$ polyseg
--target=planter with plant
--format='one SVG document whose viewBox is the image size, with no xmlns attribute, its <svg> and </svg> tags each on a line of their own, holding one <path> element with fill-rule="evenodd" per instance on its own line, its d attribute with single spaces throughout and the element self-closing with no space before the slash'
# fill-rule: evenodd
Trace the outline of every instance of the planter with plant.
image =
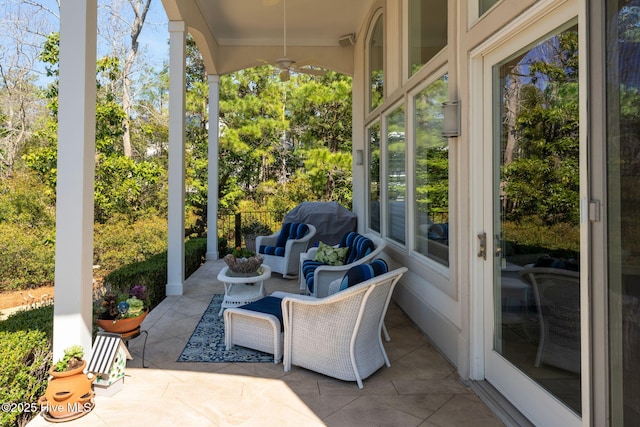
<svg viewBox="0 0 640 427">
<path fill-rule="evenodd" d="M 97 323 L 99 327 L 108 332 L 119 333 L 125 336 L 128 334 L 135 334 L 148 313 L 148 308 L 146 287 L 142 285 L 135 285 L 127 292 L 117 292 L 109 288 L 97 302 Z"/>
<path fill-rule="evenodd" d="M 92 384 L 96 377 L 90 377 L 83 372 L 87 362 L 83 359 L 84 351 L 82 347 L 77 344 L 64 350 L 64 356 L 53 365 L 49 372 L 51 377 L 44 396 L 40 398 L 39 403 L 43 410 L 43 417 L 59 421 L 79 418 L 92 410 L 94 394 L 92 390 Z"/>
<path fill-rule="evenodd" d="M 262 257 L 247 249 L 238 247 L 239 248 L 234 249 L 231 254 L 226 255 L 223 259 L 229 268 L 229 270 L 237 275 L 255 275 L 260 267 L 263 261 Z"/>
<path fill-rule="evenodd" d="M 245 224 L 241 226 L 241 232 L 244 237 L 245 243 L 246 248 L 252 252 L 256 252 L 256 247 L 255 243 L 257 235 L 258 236 L 268 235 L 272 234 L 270 227 L 258 221 L 254 220 Z"/>
</svg>

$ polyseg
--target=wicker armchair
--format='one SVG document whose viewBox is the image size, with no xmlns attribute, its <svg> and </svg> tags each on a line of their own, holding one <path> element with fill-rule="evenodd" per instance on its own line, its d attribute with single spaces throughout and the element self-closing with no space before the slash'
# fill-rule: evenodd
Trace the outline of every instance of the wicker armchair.
<svg viewBox="0 0 640 427">
<path fill-rule="evenodd" d="M 407 269 L 403 267 L 373 278 L 325 298 L 317 299 L 308 296 L 294 295 L 286 296 L 282 301 L 282 311 L 284 327 L 284 370 L 289 371 L 295 365 L 346 381 L 356 381 L 359 388 L 363 388 L 362 380 L 368 377 L 384 365 L 391 366 L 384 349 L 380 332 L 393 289 Z"/>
<path fill-rule="evenodd" d="M 370 262 L 379 256 L 386 244 L 383 239 L 372 234 L 365 234 L 361 235 L 355 232 L 349 232 L 342 237 L 338 247 L 349 247 L 346 256 L 346 260 L 344 265 L 327 265 L 314 261 L 318 247 L 311 248 L 300 256 L 300 266 L 301 270 L 300 279 L 300 289 L 305 291 L 309 295 L 320 298 L 325 297 L 329 294 L 329 287 L 332 281 L 342 278 L 349 269 L 354 266 Z"/>
<path fill-rule="evenodd" d="M 536 357 L 535 366 L 538 367 L 543 363 L 561 368 L 576 373 L 580 373 L 581 363 L 580 308 L 580 276 L 578 272 L 569 270 L 544 267 L 529 267 L 520 271 L 521 278 L 533 286 L 540 324 L 540 338 Z"/>
<path fill-rule="evenodd" d="M 300 254 L 305 252 L 312 237 L 316 234 L 316 230 L 315 226 L 311 224 L 295 223 L 285 223 L 279 232 L 268 236 L 256 236 L 256 246 L 258 253 L 263 259 L 263 263 L 271 267 L 272 271 L 277 272 L 282 274 L 284 278 L 291 279 L 297 277 L 299 270 Z"/>
</svg>

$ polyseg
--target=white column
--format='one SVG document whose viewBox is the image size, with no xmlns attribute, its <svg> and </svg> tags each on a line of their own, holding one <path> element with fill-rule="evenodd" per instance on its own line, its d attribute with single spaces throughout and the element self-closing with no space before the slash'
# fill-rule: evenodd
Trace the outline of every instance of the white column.
<svg viewBox="0 0 640 427">
<path fill-rule="evenodd" d="M 92 286 L 94 187 L 95 164 L 96 62 L 97 0 L 81 1 L 61 1 L 60 13 L 59 99 L 56 222 L 55 279 L 55 297 L 53 331 L 53 352 L 54 360 L 61 358 L 65 348 L 77 344 L 82 345 L 88 358 L 91 349 L 92 321 Z"/>
<path fill-rule="evenodd" d="M 219 178 L 218 174 L 219 170 L 218 164 L 219 148 L 219 75 L 208 75 L 209 89 L 208 158 L 208 192 L 207 223 L 207 247 L 206 260 L 216 260 L 219 258 L 218 245 L 218 230 L 217 226 L 218 208 L 218 194 Z"/>
<path fill-rule="evenodd" d="M 169 26 L 170 37 L 169 92 L 169 119 L 168 210 L 168 250 L 166 295 L 182 295 L 184 282 L 184 248 L 185 216 L 184 212 L 185 200 L 185 116 L 186 80 L 185 76 L 186 54 L 186 28 L 183 21 L 170 21 Z"/>
</svg>

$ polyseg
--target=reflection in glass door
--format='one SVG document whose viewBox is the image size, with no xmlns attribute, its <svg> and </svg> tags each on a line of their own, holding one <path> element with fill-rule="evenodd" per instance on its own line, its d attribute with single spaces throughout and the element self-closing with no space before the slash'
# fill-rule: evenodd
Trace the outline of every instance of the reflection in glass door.
<svg viewBox="0 0 640 427">
<path fill-rule="evenodd" d="M 607 38 L 606 42 L 607 86 L 607 136 L 608 248 L 609 362 L 611 426 L 640 426 L 640 314 L 640 223 L 638 215 L 640 208 L 640 112 L 640 39 L 638 32 L 640 21 L 640 0 L 624 2 L 607 2 Z"/>
<path fill-rule="evenodd" d="M 494 128 L 493 209 L 494 250 L 494 321 L 493 350 L 512 365 L 578 414 L 581 410 L 580 365 L 579 183 L 578 88 L 578 29 L 574 26 L 558 32 L 494 66 L 495 105 L 499 107 Z"/>
</svg>

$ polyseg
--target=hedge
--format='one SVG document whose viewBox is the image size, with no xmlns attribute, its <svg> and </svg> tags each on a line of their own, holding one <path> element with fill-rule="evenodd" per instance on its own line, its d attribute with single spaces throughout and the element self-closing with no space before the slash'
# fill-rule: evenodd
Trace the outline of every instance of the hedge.
<svg viewBox="0 0 640 427">
<path fill-rule="evenodd" d="M 45 332 L 37 330 L 24 331 L 24 330 L 13 332 L 0 332 L 0 383 L 0 402 L 13 404 L 17 406 L 0 411 L 0 426 L 23 426 L 39 412 L 38 398 L 45 393 L 52 356 L 49 344 Z"/>
<path fill-rule="evenodd" d="M 149 257 L 144 261 L 133 263 L 113 271 L 104 277 L 104 283 L 112 288 L 126 291 L 131 287 L 137 285 L 142 285 L 146 286 L 150 305 L 150 309 L 158 305 L 166 296 L 167 268 L 167 251 Z M 206 238 L 196 238 L 188 240 L 185 244 L 185 277 L 189 276 L 199 268 L 204 260 L 206 255 Z"/>
</svg>

